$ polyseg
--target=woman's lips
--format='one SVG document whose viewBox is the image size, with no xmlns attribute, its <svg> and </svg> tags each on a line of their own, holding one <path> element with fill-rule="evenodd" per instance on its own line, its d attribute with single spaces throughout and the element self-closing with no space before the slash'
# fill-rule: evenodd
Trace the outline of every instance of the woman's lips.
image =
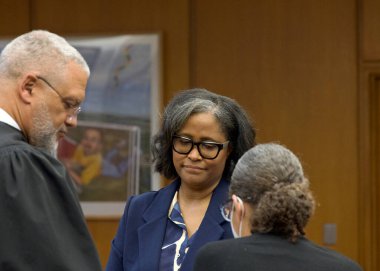
<svg viewBox="0 0 380 271">
<path fill-rule="evenodd" d="M 203 168 L 198 166 L 190 165 L 185 165 L 182 167 L 186 169 L 186 170 L 191 172 L 192 171 L 197 172 L 206 170 Z"/>
</svg>

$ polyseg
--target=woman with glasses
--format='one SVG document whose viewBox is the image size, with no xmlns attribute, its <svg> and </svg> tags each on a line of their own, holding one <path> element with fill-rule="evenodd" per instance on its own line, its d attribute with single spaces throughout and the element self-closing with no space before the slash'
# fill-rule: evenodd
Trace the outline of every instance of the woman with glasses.
<svg viewBox="0 0 380 271">
<path fill-rule="evenodd" d="M 179 270 L 183 271 L 192 270 L 195 255 L 199 248 L 209 242 L 233 237 L 229 224 L 221 215 L 219 207 L 226 199 L 228 195 L 229 180 L 236 161 L 255 143 L 255 132 L 244 110 L 232 99 L 201 89 L 191 89 L 180 93 L 172 99 L 164 111 L 162 124 L 160 130 L 153 139 L 152 150 L 156 170 L 166 178 L 173 181 L 167 186 L 156 192 L 148 192 L 141 195 L 131 197 L 127 204 L 116 236 L 112 243 L 111 253 L 106 269 L 110 271 L 129 270 Z"/>
<path fill-rule="evenodd" d="M 299 159 L 290 151 L 279 144 L 259 144 L 245 153 L 238 162 L 232 175 L 229 192 L 231 199 L 221 206 L 221 212 L 226 221 L 230 222 L 233 233 L 236 239 L 220 241 L 205 245 L 197 255 L 194 266 L 194 271 L 227 271 L 240 270 L 291 271 L 297 270 L 320 271 L 360 271 L 361 269 L 355 262 L 336 252 L 320 246 L 308 240 L 305 236 L 304 229 L 314 210 L 315 203 L 309 187 L 309 182 L 305 177 Z"/>
</svg>

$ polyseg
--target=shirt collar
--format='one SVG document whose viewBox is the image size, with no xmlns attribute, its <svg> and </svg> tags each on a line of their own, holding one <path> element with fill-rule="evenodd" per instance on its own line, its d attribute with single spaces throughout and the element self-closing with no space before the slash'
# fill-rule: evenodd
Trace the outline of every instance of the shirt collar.
<svg viewBox="0 0 380 271">
<path fill-rule="evenodd" d="M 1 107 L 0 109 L 0 122 L 6 123 L 7 124 L 15 128 L 20 131 L 21 131 L 20 127 L 19 126 L 15 120 L 4 110 Z"/>
<path fill-rule="evenodd" d="M 185 222 L 182 215 L 179 204 L 178 197 L 178 191 L 177 191 L 173 198 L 171 206 L 169 210 L 168 217 L 169 219 L 184 230 L 186 231 L 186 227 Z"/>
<path fill-rule="evenodd" d="M 178 192 L 177 190 L 173 197 L 168 213 L 168 217 L 170 218 L 172 212 L 174 207 L 175 207 L 178 201 Z"/>
</svg>

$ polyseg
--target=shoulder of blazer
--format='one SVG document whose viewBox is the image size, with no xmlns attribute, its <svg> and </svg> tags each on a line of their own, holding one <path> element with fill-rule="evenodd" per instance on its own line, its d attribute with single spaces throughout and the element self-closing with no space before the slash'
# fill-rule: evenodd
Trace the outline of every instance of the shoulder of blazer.
<svg viewBox="0 0 380 271">
<path fill-rule="evenodd" d="M 131 197 L 129 201 L 128 212 L 132 213 L 137 212 L 147 221 L 154 219 L 163 215 L 166 215 L 173 197 L 180 183 L 180 180 L 175 180 L 170 184 L 164 187 L 157 191 L 146 192 L 142 194 Z"/>
</svg>

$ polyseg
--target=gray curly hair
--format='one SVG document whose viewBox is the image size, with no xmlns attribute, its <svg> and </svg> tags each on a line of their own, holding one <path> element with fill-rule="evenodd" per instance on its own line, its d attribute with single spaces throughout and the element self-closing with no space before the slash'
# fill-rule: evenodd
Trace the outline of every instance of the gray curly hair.
<svg viewBox="0 0 380 271">
<path fill-rule="evenodd" d="M 293 241 L 296 241 L 298 237 L 304 235 L 304 228 L 315 210 L 315 202 L 312 194 L 309 188 L 309 180 L 305 178 L 301 164 L 298 158 L 288 149 L 278 144 L 271 143 L 267 144 L 259 144 L 247 151 L 239 160 L 232 175 L 229 193 L 239 196 L 243 201 L 251 204 L 254 210 L 253 218 L 251 216 L 251 231 L 261 233 L 270 233 L 279 234 L 288 237 Z"/>
</svg>

